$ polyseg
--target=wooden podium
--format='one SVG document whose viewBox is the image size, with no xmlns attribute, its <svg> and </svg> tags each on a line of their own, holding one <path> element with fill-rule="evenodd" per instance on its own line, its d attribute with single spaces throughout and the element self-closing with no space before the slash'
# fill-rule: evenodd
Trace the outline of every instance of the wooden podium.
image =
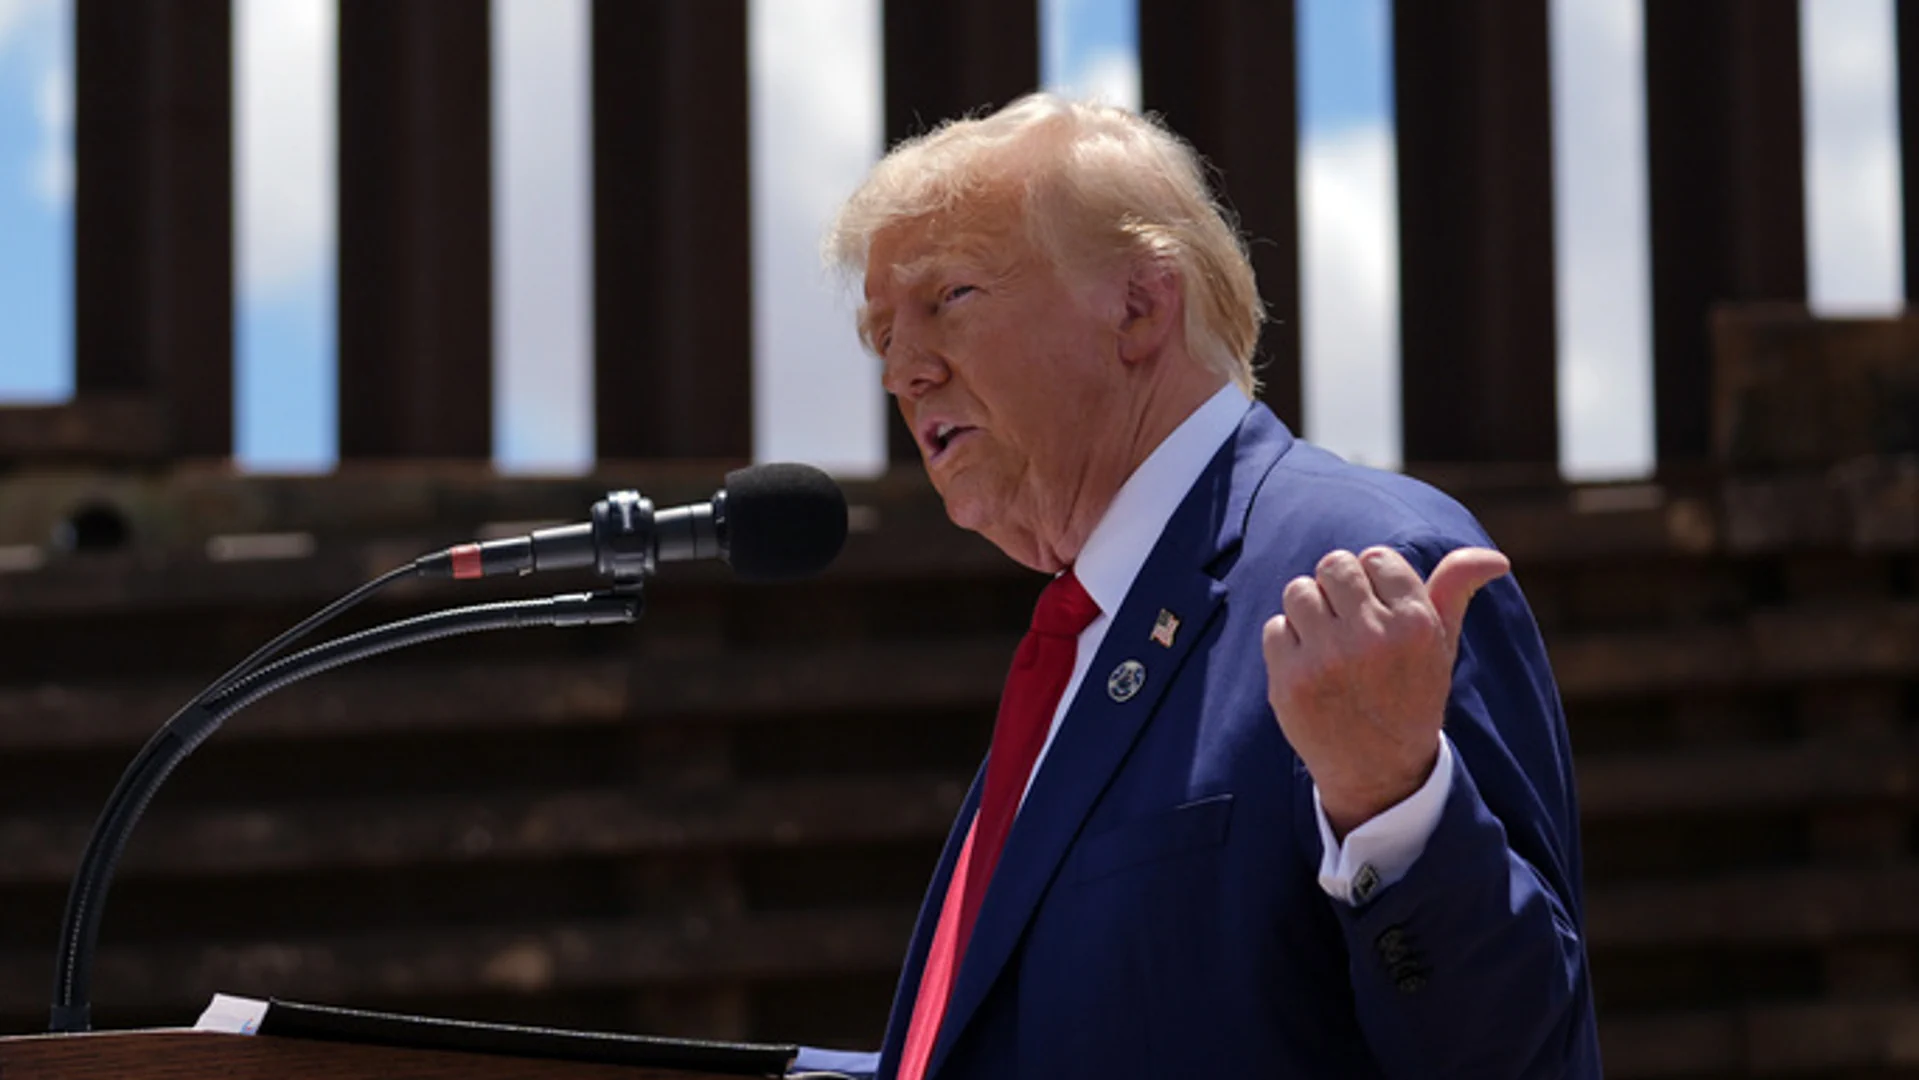
<svg viewBox="0 0 1919 1080">
<path fill-rule="evenodd" d="M 259 1035 L 241 1035 L 180 1029 L 0 1037 L 0 1079 L 15 1080 L 197 1080 L 214 1077 L 230 1080 L 568 1080 L 714 1080 L 714 1073 L 508 1056 L 501 1054 L 391 1048 L 382 1046 Z"/>
</svg>

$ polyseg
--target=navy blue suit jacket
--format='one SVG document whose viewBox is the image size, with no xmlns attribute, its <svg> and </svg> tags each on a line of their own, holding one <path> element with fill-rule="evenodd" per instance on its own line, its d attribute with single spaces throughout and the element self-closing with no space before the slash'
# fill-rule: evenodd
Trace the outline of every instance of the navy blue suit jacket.
<svg viewBox="0 0 1919 1080">
<path fill-rule="evenodd" d="M 1333 549 L 1392 544 L 1425 574 L 1452 547 L 1491 544 L 1471 515 L 1449 498 L 1416 480 L 1351 465 L 1294 437 L 1263 405 L 1255 404 L 1175 513 L 1115 616 L 1015 822 L 964 955 L 928 1074 L 929 1080 L 1289 1077 L 1599 1077 L 1600 1071 L 1582 924 L 1577 815 L 1566 726 L 1540 637 L 1517 584 L 1507 576 L 1476 596 L 1465 620 L 1445 728 L 1456 752 L 1450 799 L 1422 855 L 1405 878 L 1356 907 L 1328 898 L 1316 881 L 1322 851 L 1309 775 L 1282 735 L 1267 700 L 1260 628 L 1281 609 L 1283 587 Z M 877 1070 L 892 1078 L 941 902 L 978 796 L 977 782 L 956 823 L 921 910 Z M 1129 659 L 1145 665 L 1145 684 L 1125 702 L 1109 693 L 1107 674 Z M 1170 649 L 1150 640 L 1161 608 L 1181 619 Z"/>
</svg>

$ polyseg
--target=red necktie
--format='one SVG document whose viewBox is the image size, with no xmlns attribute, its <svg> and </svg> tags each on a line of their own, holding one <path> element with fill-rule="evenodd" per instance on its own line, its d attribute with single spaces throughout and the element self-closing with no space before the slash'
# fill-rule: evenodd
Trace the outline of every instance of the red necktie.
<svg viewBox="0 0 1919 1080">
<path fill-rule="evenodd" d="M 984 896 L 1061 697 L 1073 672 L 1079 634 L 1097 618 L 1100 611 L 1070 569 L 1045 587 L 1036 605 L 1031 626 L 1019 645 L 1001 699 L 979 808 L 954 868 L 923 972 L 902 1054 L 898 1080 L 923 1080 L 959 964 Z"/>
</svg>

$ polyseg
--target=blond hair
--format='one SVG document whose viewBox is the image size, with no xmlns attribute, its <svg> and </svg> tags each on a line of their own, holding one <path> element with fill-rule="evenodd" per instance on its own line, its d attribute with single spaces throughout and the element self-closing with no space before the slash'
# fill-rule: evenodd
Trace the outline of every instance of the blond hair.
<svg viewBox="0 0 1919 1080">
<path fill-rule="evenodd" d="M 1179 281 L 1185 308 L 1184 333 L 1188 350 L 1202 363 L 1251 393 L 1257 388 L 1252 363 L 1264 312 L 1244 242 L 1207 185 L 1202 161 L 1192 147 L 1154 120 L 1111 105 L 1071 101 L 1035 92 L 988 116 L 950 121 L 894 147 L 842 207 L 826 237 L 822 252 L 829 263 L 856 276 L 864 271 L 874 237 L 893 225 L 977 208 L 978 202 L 1014 187 L 1024 232 L 1036 249 L 1064 268 L 1083 269 L 1143 258 L 1172 267 Z"/>
</svg>

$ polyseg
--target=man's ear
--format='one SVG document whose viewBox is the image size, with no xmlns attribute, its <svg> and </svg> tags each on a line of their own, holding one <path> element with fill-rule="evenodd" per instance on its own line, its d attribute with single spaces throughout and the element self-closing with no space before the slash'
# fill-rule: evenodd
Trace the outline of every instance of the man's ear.
<svg viewBox="0 0 1919 1080">
<path fill-rule="evenodd" d="M 1136 364 L 1154 358 L 1173 341 L 1183 319 L 1183 307 L 1177 272 L 1172 266 L 1156 261 L 1142 261 L 1134 264 L 1126 285 L 1123 314 L 1118 328 L 1118 345 L 1120 357 L 1125 363 Z"/>
</svg>

